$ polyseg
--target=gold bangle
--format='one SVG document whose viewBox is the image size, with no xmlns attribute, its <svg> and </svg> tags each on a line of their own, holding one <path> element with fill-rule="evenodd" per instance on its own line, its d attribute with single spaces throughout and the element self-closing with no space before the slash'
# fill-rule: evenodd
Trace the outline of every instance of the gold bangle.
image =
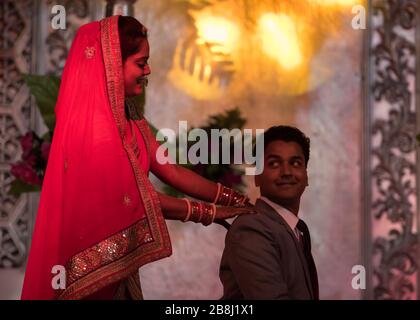
<svg viewBox="0 0 420 320">
<path fill-rule="evenodd" d="M 209 224 L 212 224 L 214 221 L 216 214 L 216 206 L 215 204 L 211 204 L 212 209 L 211 212 L 211 218 Z"/>
<path fill-rule="evenodd" d="M 234 206 L 240 204 L 242 205 L 249 201 L 248 197 L 239 193 L 233 189 L 228 187 L 222 186 L 222 190 L 218 198 L 218 201 L 214 203 L 219 204 L 225 206 Z"/>
<path fill-rule="evenodd" d="M 187 213 L 186 218 L 182 221 L 185 222 L 189 221 L 189 220 L 191 216 L 191 203 L 189 199 L 185 198 L 181 199 L 184 200 L 187 204 Z"/>
<path fill-rule="evenodd" d="M 218 202 L 221 189 L 222 189 L 222 185 L 219 183 L 217 183 L 217 193 L 215 198 L 213 202 L 215 204 Z"/>
<path fill-rule="evenodd" d="M 183 221 L 185 222 L 190 221 L 194 222 L 199 223 L 199 222 L 206 226 L 214 222 L 216 215 L 216 205 L 213 203 L 206 203 L 202 202 L 192 201 L 186 198 L 181 199 L 187 202 L 188 210 L 186 218 Z"/>
<path fill-rule="evenodd" d="M 199 214 L 198 221 L 196 222 L 201 222 L 203 217 L 204 209 L 203 203 L 202 202 L 198 202 L 199 206 Z"/>
<path fill-rule="evenodd" d="M 200 222 L 200 215 L 201 217 L 200 210 L 200 206 L 198 202 L 192 201 L 191 202 L 191 206 L 192 208 L 191 213 L 191 217 L 190 221 L 197 222 L 195 223 Z"/>
<path fill-rule="evenodd" d="M 203 213 L 203 218 L 201 219 L 201 223 L 205 226 L 211 225 L 210 224 L 214 221 L 216 213 L 216 205 L 214 204 L 205 204 L 203 203 L 204 208 Z"/>
<path fill-rule="evenodd" d="M 229 204 L 229 188 L 222 186 L 222 189 L 219 201 L 218 200 L 218 204 L 225 206 L 228 206 Z"/>
<path fill-rule="evenodd" d="M 232 205 L 233 195 L 233 189 L 227 188 L 228 192 L 228 199 L 227 203 L 229 203 L 226 205 L 230 206 Z"/>
<path fill-rule="evenodd" d="M 239 204 L 243 205 L 244 204 L 249 200 L 246 196 L 242 195 L 239 193 L 235 191 L 233 191 L 233 196 L 232 200 L 233 200 L 231 205 L 235 205 Z"/>
</svg>

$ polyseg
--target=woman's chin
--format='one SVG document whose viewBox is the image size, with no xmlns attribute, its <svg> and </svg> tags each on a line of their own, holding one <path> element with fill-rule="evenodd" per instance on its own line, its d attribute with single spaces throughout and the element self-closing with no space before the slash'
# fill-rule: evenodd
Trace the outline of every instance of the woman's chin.
<svg viewBox="0 0 420 320">
<path fill-rule="evenodd" d="M 143 91 L 143 87 L 140 85 L 136 86 L 136 87 L 134 91 L 134 94 L 135 96 L 140 95 Z"/>
<path fill-rule="evenodd" d="M 130 91 L 126 91 L 126 97 L 134 97 L 140 95 L 142 93 L 143 89 L 140 87 L 141 88 L 137 88 L 134 90 Z"/>
</svg>

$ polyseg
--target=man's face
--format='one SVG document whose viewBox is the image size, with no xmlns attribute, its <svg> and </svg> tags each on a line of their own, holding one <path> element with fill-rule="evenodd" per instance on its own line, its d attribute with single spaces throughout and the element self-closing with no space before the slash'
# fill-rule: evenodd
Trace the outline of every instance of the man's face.
<svg viewBox="0 0 420 320">
<path fill-rule="evenodd" d="M 123 65 L 124 78 L 125 94 L 128 97 L 136 96 L 142 93 L 142 91 L 147 81 L 147 77 L 151 72 L 150 68 L 148 64 L 149 52 L 149 46 L 148 41 L 145 39 L 140 42 L 140 43 L 138 52 L 130 56 L 128 56 Z"/>
<path fill-rule="evenodd" d="M 272 201 L 282 205 L 292 206 L 300 203 L 300 198 L 308 184 L 308 180 L 303 151 L 300 145 L 295 142 L 287 142 L 280 140 L 270 142 L 266 147 L 264 154 L 264 168 L 263 172 L 255 177 L 256 186 L 260 187 L 261 195 L 266 197 Z"/>
</svg>

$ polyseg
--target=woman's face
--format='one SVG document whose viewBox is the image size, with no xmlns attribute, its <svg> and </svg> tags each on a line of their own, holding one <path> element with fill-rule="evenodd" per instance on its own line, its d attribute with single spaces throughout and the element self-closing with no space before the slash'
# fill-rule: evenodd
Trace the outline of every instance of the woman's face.
<svg viewBox="0 0 420 320">
<path fill-rule="evenodd" d="M 130 97 L 136 96 L 142 93 L 143 88 L 147 83 L 147 77 L 151 72 L 150 68 L 148 64 L 149 52 L 149 44 L 147 39 L 143 39 L 140 43 L 138 52 L 128 57 L 123 64 L 124 81 L 125 91 L 125 96 Z"/>
</svg>

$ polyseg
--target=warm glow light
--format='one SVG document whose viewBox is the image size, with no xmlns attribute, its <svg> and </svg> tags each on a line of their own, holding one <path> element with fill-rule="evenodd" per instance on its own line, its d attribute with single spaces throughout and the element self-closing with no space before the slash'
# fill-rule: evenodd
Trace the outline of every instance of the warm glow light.
<svg viewBox="0 0 420 320">
<path fill-rule="evenodd" d="M 211 67 L 210 65 L 206 65 L 204 69 L 204 80 L 207 81 L 208 81 L 209 77 L 210 79 L 211 73 Z"/>
<path fill-rule="evenodd" d="M 188 13 L 194 21 L 196 32 L 196 38 L 180 39 L 175 52 L 169 78 L 173 85 L 186 94 L 198 100 L 215 100 L 221 98 L 228 90 L 240 90 L 245 83 L 258 93 L 297 95 L 314 90 L 333 76 L 335 68 L 325 57 L 329 50 L 321 50 L 329 35 L 335 33 L 335 37 L 344 24 L 342 20 L 354 17 L 352 6 L 365 4 L 367 0 L 348 0 L 252 1 L 252 5 L 248 5 L 248 1 L 226 0 L 224 1 L 203 1 L 209 4 L 203 8 L 189 9 Z M 349 20 L 346 26 L 351 27 Z"/>
<path fill-rule="evenodd" d="M 239 36 L 239 30 L 233 23 L 226 19 L 221 17 L 216 17 L 208 15 L 200 14 L 196 18 L 196 26 L 198 31 L 198 35 L 201 41 L 218 44 L 211 50 L 215 50 L 218 52 L 227 54 L 231 53 L 236 43 Z"/>
<path fill-rule="evenodd" d="M 310 0 L 311 3 L 321 5 L 325 5 L 332 6 L 336 5 L 341 6 L 350 6 L 358 4 L 362 3 L 361 2 L 361 0 Z"/>
<path fill-rule="evenodd" d="M 216 99 L 220 97 L 221 93 L 220 86 L 220 82 L 217 76 L 214 75 L 211 65 L 205 62 L 205 61 L 202 57 L 194 55 L 194 47 L 188 47 L 183 54 L 182 46 L 178 42 L 173 59 L 173 65 L 169 74 L 168 75 L 172 83 L 179 89 L 195 99 L 202 100 Z"/>
<path fill-rule="evenodd" d="M 263 44 L 263 49 L 266 54 L 277 60 L 282 67 L 289 70 L 297 67 L 302 64 L 303 59 L 299 43 L 299 40 L 294 21 L 288 16 L 284 14 L 278 15 L 269 13 L 262 16 L 259 21 L 260 31 Z"/>
</svg>

